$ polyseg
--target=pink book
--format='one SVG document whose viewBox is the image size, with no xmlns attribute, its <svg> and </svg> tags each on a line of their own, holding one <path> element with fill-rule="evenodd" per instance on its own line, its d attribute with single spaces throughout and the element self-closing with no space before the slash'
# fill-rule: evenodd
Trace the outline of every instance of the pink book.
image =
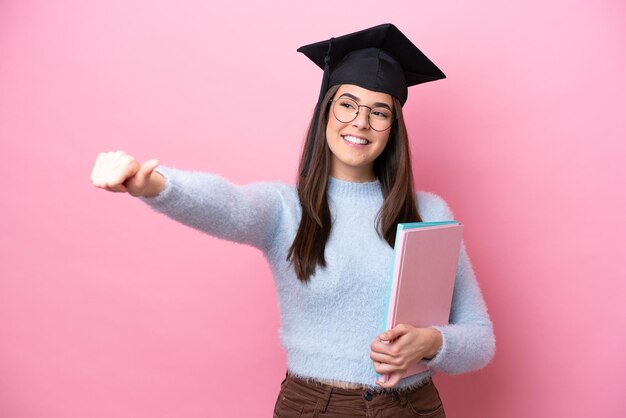
<svg viewBox="0 0 626 418">
<path fill-rule="evenodd" d="M 388 306 L 384 322 L 384 329 L 381 333 L 403 323 L 419 328 L 447 324 L 449 319 L 453 291 L 462 237 L 463 225 L 455 221 L 423 222 L 398 224 L 394 252 L 394 260 L 389 289 Z M 405 377 L 424 371 L 428 368 L 421 362 L 408 369 Z M 387 382 L 387 375 L 379 375 L 379 381 Z"/>
</svg>

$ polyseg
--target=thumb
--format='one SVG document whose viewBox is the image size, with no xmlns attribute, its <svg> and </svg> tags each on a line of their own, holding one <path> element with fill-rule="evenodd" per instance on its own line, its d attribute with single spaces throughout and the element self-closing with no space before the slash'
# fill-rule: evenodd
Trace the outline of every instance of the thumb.
<svg viewBox="0 0 626 418">
<path fill-rule="evenodd" d="M 152 172 L 160 163 L 158 159 L 152 159 L 143 163 L 139 171 L 139 172 L 142 176 L 146 177 L 152 173 Z"/>
<path fill-rule="evenodd" d="M 386 341 L 391 341 L 402 335 L 407 332 L 406 331 L 402 325 L 397 325 L 397 326 L 384 332 L 384 333 L 379 336 L 379 339 Z"/>
<path fill-rule="evenodd" d="M 131 183 L 130 183 L 134 189 L 142 190 L 146 186 L 148 178 L 155 168 L 159 165 L 159 160 L 153 159 L 145 162 L 141 165 L 137 171 L 132 177 L 128 179 Z"/>
</svg>

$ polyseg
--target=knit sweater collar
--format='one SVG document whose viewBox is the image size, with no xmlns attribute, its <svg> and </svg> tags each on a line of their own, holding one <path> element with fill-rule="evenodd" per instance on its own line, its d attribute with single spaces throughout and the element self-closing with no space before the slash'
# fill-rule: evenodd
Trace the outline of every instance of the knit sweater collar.
<svg viewBox="0 0 626 418">
<path fill-rule="evenodd" d="M 343 180 L 330 176 L 329 175 L 327 190 L 328 195 L 334 198 L 343 197 L 341 198 L 356 199 L 379 198 L 383 195 L 382 194 L 380 182 L 378 179 L 368 182 L 354 182 Z"/>
</svg>

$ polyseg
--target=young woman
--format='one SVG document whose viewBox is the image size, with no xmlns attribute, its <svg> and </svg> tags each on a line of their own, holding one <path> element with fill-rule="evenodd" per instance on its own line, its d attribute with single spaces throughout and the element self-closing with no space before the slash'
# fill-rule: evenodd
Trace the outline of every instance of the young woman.
<svg viewBox="0 0 626 418">
<path fill-rule="evenodd" d="M 453 215 L 444 200 L 431 192 L 414 192 L 408 138 L 402 112 L 408 86 L 446 77 L 400 32 L 389 23 L 298 49 L 324 69 L 324 80 L 301 158 L 297 185 L 263 182 L 238 186 L 212 173 L 190 172 L 160 165 L 156 159 L 141 164 L 122 151 L 99 154 L 92 173 L 93 185 L 110 191 L 127 192 L 170 217 L 214 236 L 258 247 L 266 256 L 275 279 L 281 316 L 280 338 L 287 355 L 287 371 L 275 407 L 275 417 L 407 417 L 412 416 L 445 417 L 442 402 L 430 376 L 435 372 L 460 373 L 481 368 L 490 361 L 496 349 L 492 326 L 464 245 L 459 256 L 449 325 L 420 328 L 404 323 L 380 334 L 397 222 L 453 220 Z M 405 377 L 407 369 L 419 361 L 428 364 L 428 371 Z M 390 376 L 386 383 L 376 380 L 377 373 Z"/>
</svg>

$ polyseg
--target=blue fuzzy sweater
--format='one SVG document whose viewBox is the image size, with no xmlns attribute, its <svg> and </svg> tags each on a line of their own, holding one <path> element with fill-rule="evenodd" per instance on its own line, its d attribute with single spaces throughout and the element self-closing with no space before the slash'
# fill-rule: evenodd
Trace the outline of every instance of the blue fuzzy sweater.
<svg viewBox="0 0 626 418">
<path fill-rule="evenodd" d="M 277 290 L 281 322 L 279 336 L 287 358 L 287 367 L 291 374 L 305 378 L 332 379 L 368 385 L 374 390 L 382 389 L 374 383 L 377 376 L 370 356 L 370 344 L 381 332 L 380 326 L 383 321 L 393 250 L 375 231 L 375 219 L 383 201 L 380 182 L 354 183 L 330 177 L 327 191 L 333 222 L 330 236 L 325 249 L 327 268 L 318 268 L 308 284 L 300 283 L 286 257 L 302 217 L 296 186 L 272 182 L 259 182 L 246 185 L 236 185 L 216 174 L 185 171 L 160 165 L 155 169 L 166 177 L 165 188 L 158 196 L 140 199 L 156 210 L 184 224 L 220 238 L 254 246 L 263 252 L 272 270 Z M 481 368 L 491 360 L 495 350 L 495 341 L 491 322 L 463 243 L 459 259 L 449 325 L 436 327 L 443 335 L 443 344 L 437 355 L 428 362 L 428 371 L 402 379 L 396 388 L 410 388 L 420 384 L 434 372 L 461 373 Z M 416 192 L 419 213 L 423 221 L 453 220 L 451 211 L 443 199 L 432 193 Z"/>
</svg>

